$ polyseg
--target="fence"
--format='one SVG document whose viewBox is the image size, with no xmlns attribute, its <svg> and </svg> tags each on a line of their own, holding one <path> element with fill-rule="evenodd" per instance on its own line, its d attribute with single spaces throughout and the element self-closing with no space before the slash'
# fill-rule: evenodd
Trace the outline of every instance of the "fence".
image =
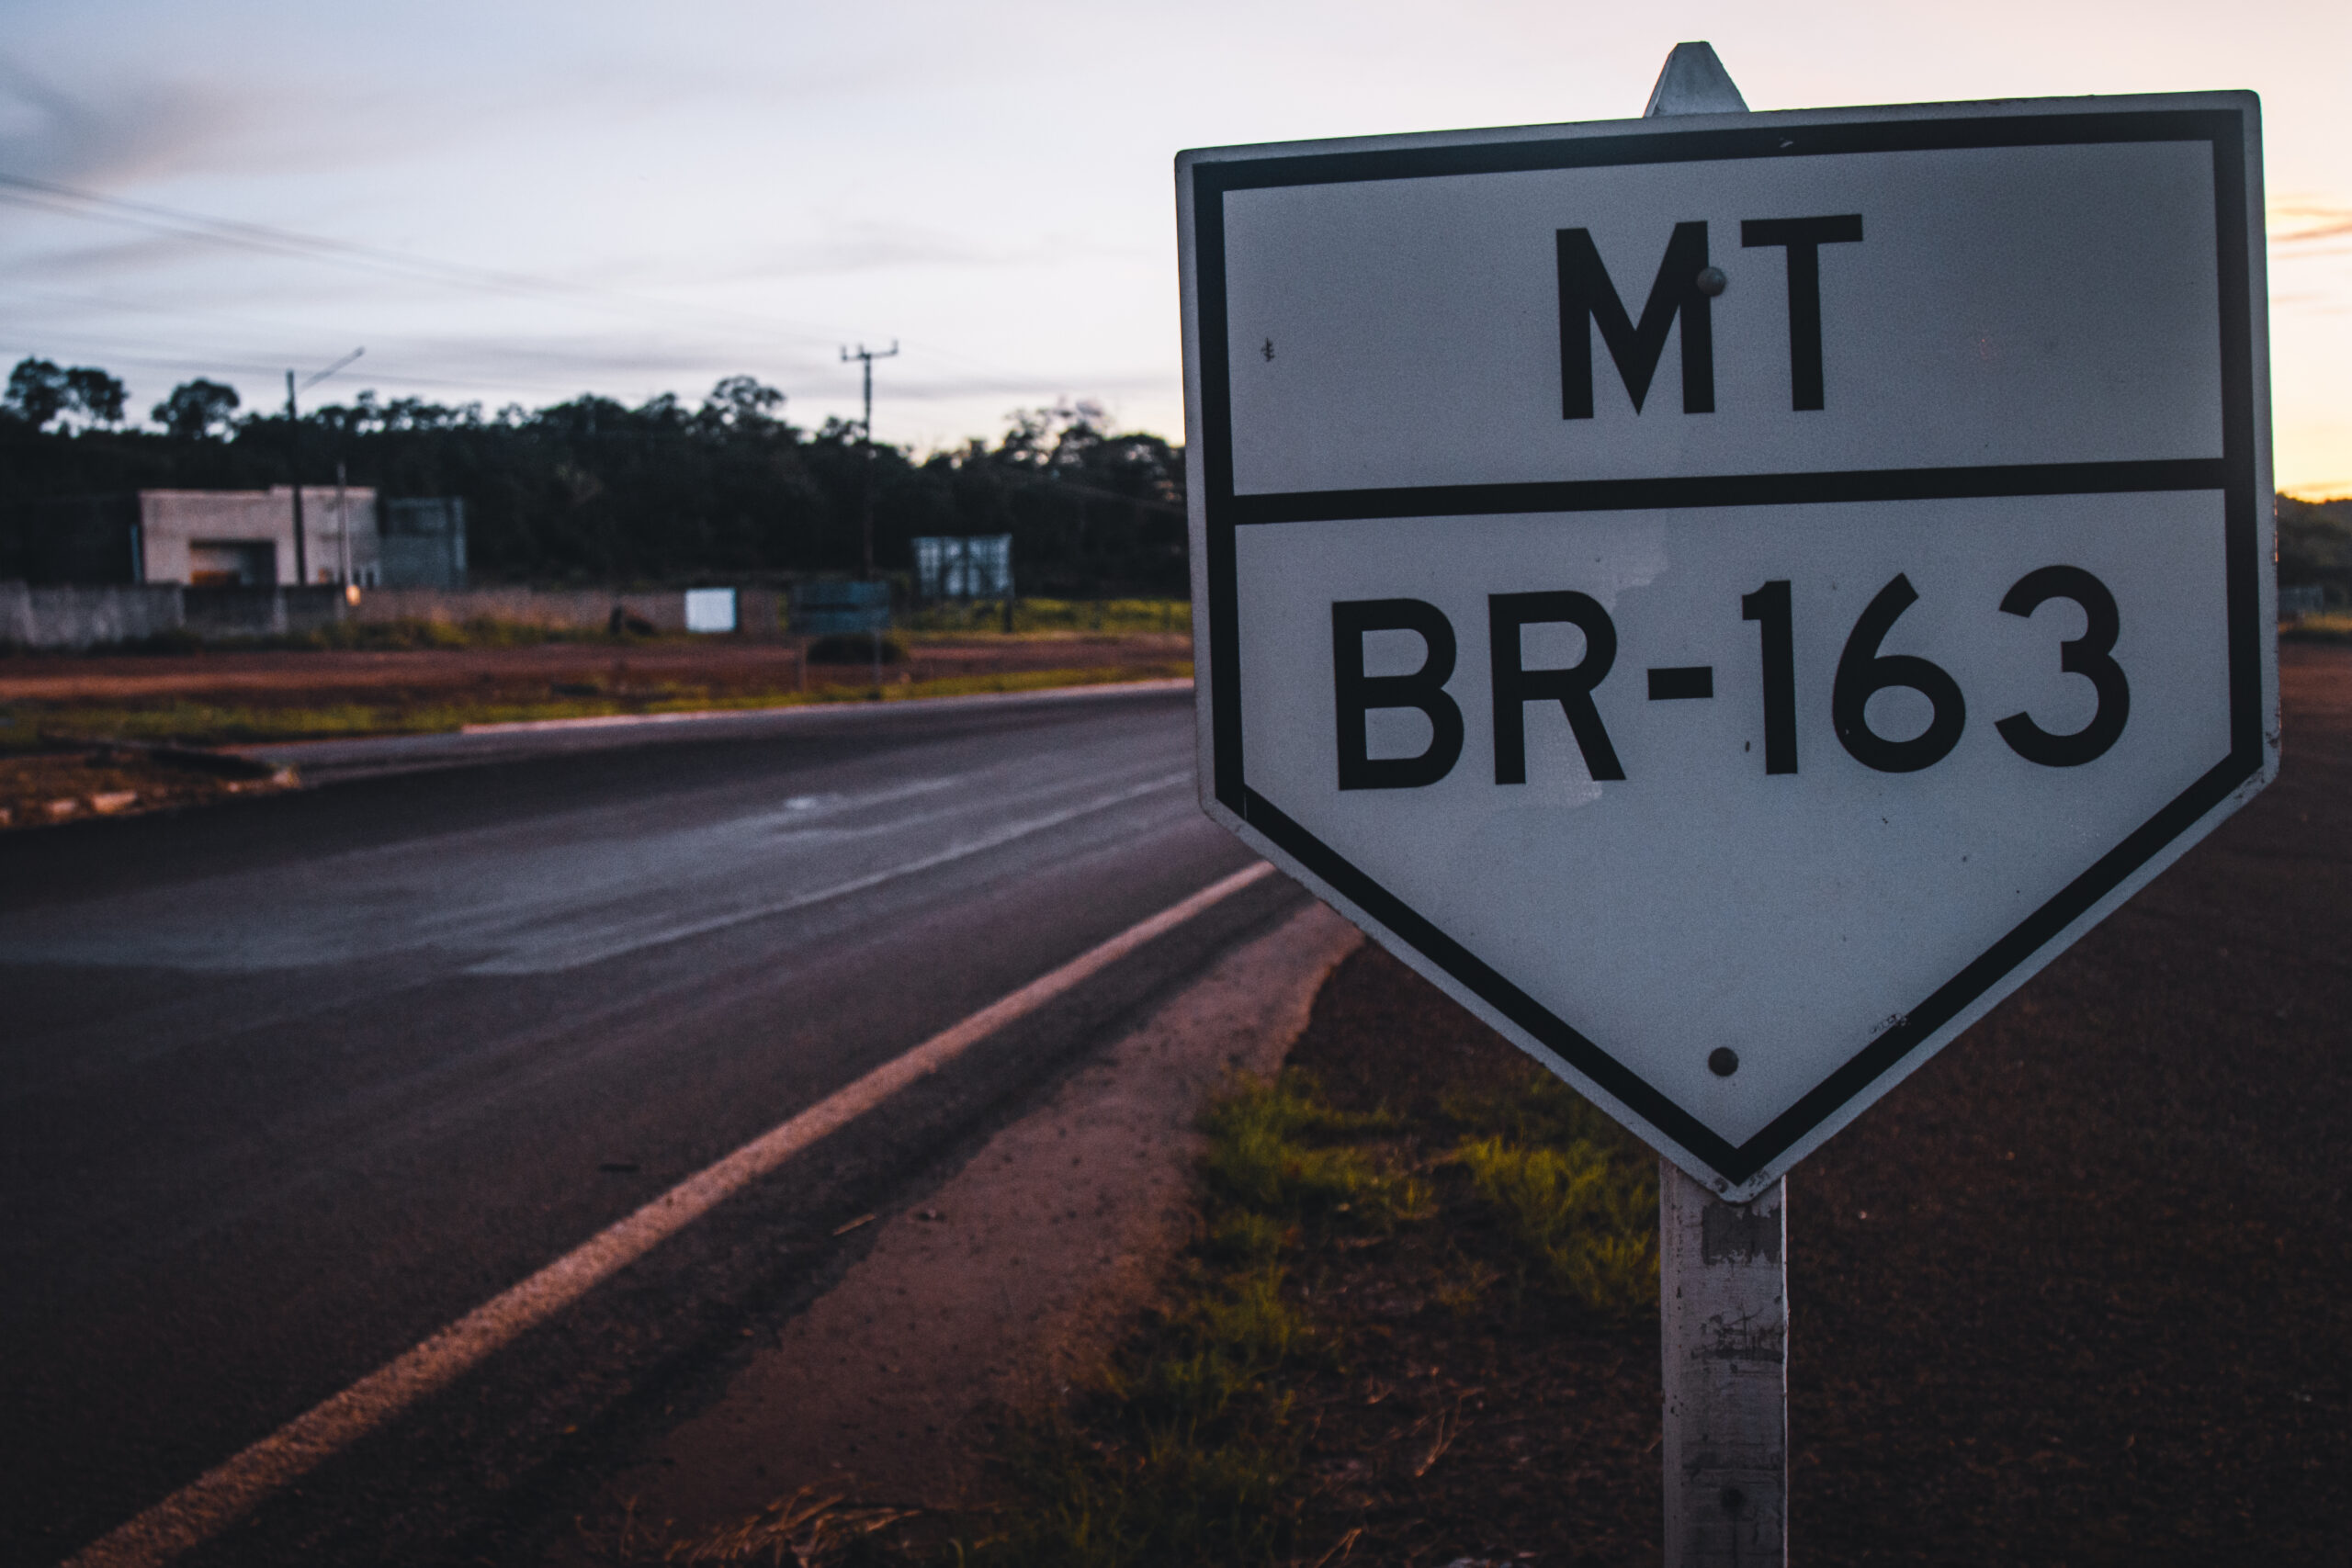
<svg viewBox="0 0 2352 1568">
<path fill-rule="evenodd" d="M 2306 617 L 2324 614 L 2326 608 L 2324 586 L 2320 583 L 2296 586 L 2280 585 L 2278 592 L 2278 618 L 2282 623 L 2297 622 Z"/>
<path fill-rule="evenodd" d="M 877 635 L 888 631 L 891 622 L 891 595 L 889 584 L 883 581 L 816 581 L 796 584 L 791 604 L 792 628 L 797 634 L 820 637 L 861 635 Z"/>
<path fill-rule="evenodd" d="M 363 623 L 410 621 L 458 625 L 481 620 L 556 630 L 589 632 L 607 630 L 616 613 L 664 633 L 699 629 L 689 626 L 686 604 L 688 591 L 625 592 L 519 588 L 379 589 L 365 592 L 351 616 Z M 759 639 L 781 635 L 781 595 L 773 589 L 736 589 L 735 631 Z"/>
<path fill-rule="evenodd" d="M 520 588 L 368 590 L 353 605 L 340 587 L 187 587 L 176 585 L 30 587 L 19 582 L 0 582 L 0 645 L 77 650 L 180 633 L 208 639 L 239 639 L 304 635 L 341 622 L 424 621 L 456 626 L 483 620 L 556 630 L 601 633 L 622 622 L 668 633 L 689 630 L 685 591 L 628 592 Z M 767 588 L 736 591 L 738 634 L 772 638 L 782 634 L 780 594 Z"/>
<path fill-rule="evenodd" d="M 21 582 L 0 582 L 0 644 L 37 648 L 82 649 L 98 645 L 136 641 L 181 628 L 185 622 L 184 590 L 178 586 L 29 587 Z"/>
</svg>

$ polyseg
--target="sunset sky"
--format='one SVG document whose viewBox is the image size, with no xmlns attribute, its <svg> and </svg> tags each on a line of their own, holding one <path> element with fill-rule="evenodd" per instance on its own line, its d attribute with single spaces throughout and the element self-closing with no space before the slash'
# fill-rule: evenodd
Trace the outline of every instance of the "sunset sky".
<svg viewBox="0 0 2352 1568">
<path fill-rule="evenodd" d="M 1674 41 L 1710 39 L 1753 107 L 2252 87 L 2266 102 L 2277 468 L 2281 486 L 2310 495 L 2352 493 L 2352 5 L 2334 0 L 2209 5 L 1991 0 L 1962 9 L 1820 0 L 1642 8 L 1482 0 L 1226 5 L 930 4 L 411 4 L 365 8 L 237 0 L 196 6 L 121 0 L 11 0 L 0 60 L 0 355 L 103 366 L 129 382 L 139 412 L 193 375 L 232 381 L 252 404 L 281 401 L 285 368 L 314 369 L 363 344 L 366 357 L 311 393 L 541 404 L 589 389 L 633 400 L 746 371 L 784 389 L 796 423 L 855 413 L 856 378 L 840 346 L 901 344 L 877 372 L 876 436 L 923 449 L 999 431 L 1012 408 L 1092 397 L 1125 424 L 1182 435 L 1170 158 L 1187 145 L 1635 116 Z"/>
</svg>

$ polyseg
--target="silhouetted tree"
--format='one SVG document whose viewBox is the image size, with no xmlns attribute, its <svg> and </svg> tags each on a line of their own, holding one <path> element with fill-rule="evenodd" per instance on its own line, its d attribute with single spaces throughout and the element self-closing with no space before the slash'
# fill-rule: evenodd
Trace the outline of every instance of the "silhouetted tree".
<svg viewBox="0 0 2352 1568">
<path fill-rule="evenodd" d="M 40 432 L 62 414 L 74 412 L 98 426 L 119 423 L 127 393 L 123 383 L 101 369 L 86 367 L 65 369 L 48 360 L 28 356 L 13 367 L 0 408 Z"/>
<path fill-rule="evenodd" d="M 176 387 L 169 396 L 151 411 L 151 418 L 172 435 L 185 439 L 201 439 L 227 431 L 241 402 L 239 393 L 232 387 L 200 378 Z"/>
<path fill-rule="evenodd" d="M 63 369 L 49 360 L 28 356 L 12 368 L 1 407 L 40 432 L 63 411 L 67 402 L 67 385 Z"/>
<path fill-rule="evenodd" d="M 84 367 L 64 371 L 67 398 L 72 407 L 96 424 L 110 426 L 120 423 L 128 391 L 122 382 L 101 369 Z"/>
</svg>

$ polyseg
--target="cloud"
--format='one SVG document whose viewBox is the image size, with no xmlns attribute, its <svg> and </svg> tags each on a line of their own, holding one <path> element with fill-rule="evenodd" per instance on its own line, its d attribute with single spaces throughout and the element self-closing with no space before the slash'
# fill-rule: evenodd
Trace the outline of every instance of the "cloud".
<svg viewBox="0 0 2352 1568">
<path fill-rule="evenodd" d="M 101 97 L 66 90 L 14 60 L 0 56 L 0 171 L 84 186 L 114 187 L 184 166 L 239 127 L 246 118 L 232 98 L 167 80 L 119 85 Z"/>
<path fill-rule="evenodd" d="M 2268 240 L 2275 246 L 2312 246 L 2324 241 L 2352 237 L 2352 208 L 2324 199 L 2284 200 L 2271 205 L 2267 213 Z"/>
<path fill-rule="evenodd" d="M 838 224 L 823 237 L 775 249 L 735 273 L 740 277 L 804 276 L 863 273 L 891 268 L 935 266 L 961 267 L 1006 264 L 978 244 L 944 231 L 881 220 L 865 220 Z"/>
<path fill-rule="evenodd" d="M 884 220 L 858 218 L 832 221 L 824 236 L 768 250 L 754 260 L 729 271 L 731 277 L 744 279 L 864 274 L 886 269 L 931 267 L 990 271 L 1072 265 L 1111 249 L 1084 236 L 1045 232 L 1017 243 L 982 243 L 959 232 Z"/>
<path fill-rule="evenodd" d="M 19 253 L 6 258 L 13 283 L 51 277 L 82 283 L 102 277 L 152 273 L 163 269 L 178 267 L 195 258 L 219 255 L 221 246 L 187 234 L 135 233 L 85 243 L 70 243 L 34 253 Z M 250 283 L 240 285 L 249 294 Z"/>
</svg>

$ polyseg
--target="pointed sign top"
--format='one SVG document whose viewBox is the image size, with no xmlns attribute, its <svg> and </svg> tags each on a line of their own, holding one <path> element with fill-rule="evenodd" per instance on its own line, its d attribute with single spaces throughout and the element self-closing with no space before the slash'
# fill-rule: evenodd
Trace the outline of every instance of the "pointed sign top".
<svg viewBox="0 0 2352 1568">
<path fill-rule="evenodd" d="M 1710 44 L 1702 40 L 1678 43 L 1669 54 L 1644 111 L 1645 118 L 1681 115 L 1747 112 L 1748 107 Z"/>
</svg>

